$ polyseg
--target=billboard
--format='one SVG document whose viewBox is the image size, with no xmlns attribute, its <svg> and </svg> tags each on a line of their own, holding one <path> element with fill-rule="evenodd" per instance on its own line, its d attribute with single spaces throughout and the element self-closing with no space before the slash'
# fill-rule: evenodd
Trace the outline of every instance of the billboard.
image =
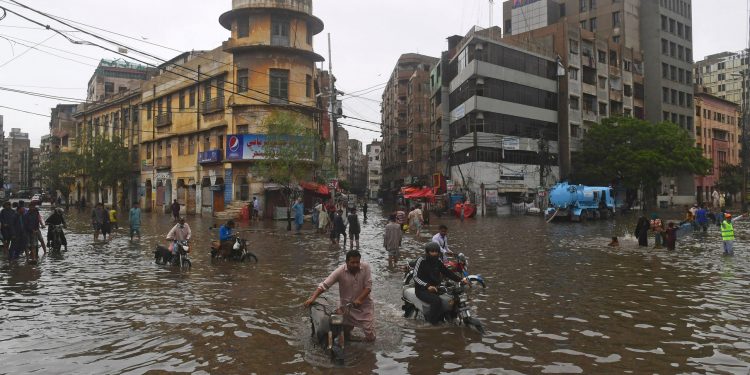
<svg viewBox="0 0 750 375">
<path fill-rule="evenodd" d="M 237 134 L 235 135 L 227 135 L 226 142 L 226 161 L 233 161 L 263 160 L 268 158 L 268 150 L 271 150 L 271 159 L 274 154 L 285 153 L 290 153 L 302 160 L 312 160 L 312 152 L 303 152 L 305 146 L 302 137 L 290 136 L 283 136 L 270 139 L 266 134 Z M 300 147 L 279 147 L 285 145 L 290 145 L 293 144 Z"/>
</svg>

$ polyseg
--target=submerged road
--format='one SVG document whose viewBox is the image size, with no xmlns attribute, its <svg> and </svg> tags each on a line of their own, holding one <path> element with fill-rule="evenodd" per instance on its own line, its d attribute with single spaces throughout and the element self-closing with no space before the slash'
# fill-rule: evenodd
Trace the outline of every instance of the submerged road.
<svg viewBox="0 0 750 375">
<path fill-rule="evenodd" d="M 388 269 L 382 245 L 383 216 L 372 204 L 369 219 L 363 226 L 361 245 L 364 260 L 372 264 L 378 340 L 373 344 L 355 343 L 347 348 L 346 367 L 353 373 L 403 374 L 592 373 L 662 373 L 719 372 L 747 374 L 750 368 L 750 222 L 735 224 L 738 237 L 733 258 L 722 257 L 719 229 L 681 239 L 675 252 L 638 248 L 631 235 L 634 217 L 619 217 L 614 221 L 545 224 L 541 217 L 521 216 L 459 220 L 434 217 L 427 229 L 432 235 L 440 222 L 448 225 L 451 248 L 469 256 L 471 272 L 484 275 L 488 288 L 471 290 L 472 304 L 488 332 L 483 336 L 468 328 L 451 326 L 435 327 L 401 316 L 401 270 Z M 153 371 L 225 374 L 330 373 L 332 364 L 310 338 L 310 324 L 302 303 L 325 276 L 344 260 L 344 252 L 306 225 L 301 236 L 285 231 L 285 223 L 252 223 L 246 236 L 260 264 L 212 263 L 208 251 L 214 220 L 206 217 L 188 217 L 194 236 L 192 251 L 193 268 L 188 272 L 153 264 L 153 250 L 172 226 L 169 216 L 143 213 L 142 241 L 128 241 L 125 219 L 111 242 L 94 242 L 89 223 L 90 211 L 67 211 L 69 251 L 59 256 L 45 256 L 37 266 L 0 261 L 0 373 L 85 373 L 136 374 Z M 402 251 L 413 258 L 421 254 L 425 239 L 407 235 Z M 612 234 L 621 236 L 621 248 L 606 247 Z M 325 294 L 333 304 L 338 294 L 333 290 Z"/>
</svg>

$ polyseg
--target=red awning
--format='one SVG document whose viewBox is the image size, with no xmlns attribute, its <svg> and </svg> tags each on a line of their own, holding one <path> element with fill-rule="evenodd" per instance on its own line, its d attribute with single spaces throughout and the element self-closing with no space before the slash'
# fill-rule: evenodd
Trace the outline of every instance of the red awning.
<svg viewBox="0 0 750 375">
<path fill-rule="evenodd" d="M 418 199 L 422 198 L 429 199 L 433 199 L 435 195 L 431 188 L 402 187 L 401 191 L 405 199 Z"/>
<path fill-rule="evenodd" d="M 327 196 L 331 194 L 327 186 L 325 185 L 312 182 L 301 182 L 300 185 L 303 189 L 310 191 L 316 194 Z"/>
</svg>

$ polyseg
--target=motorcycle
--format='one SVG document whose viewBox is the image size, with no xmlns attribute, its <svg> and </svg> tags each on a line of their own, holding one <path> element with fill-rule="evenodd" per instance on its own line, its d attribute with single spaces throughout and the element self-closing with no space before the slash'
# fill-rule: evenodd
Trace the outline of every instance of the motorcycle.
<svg viewBox="0 0 750 375">
<path fill-rule="evenodd" d="M 249 261 L 254 259 L 255 263 L 258 263 L 258 259 L 257 256 L 248 250 L 247 241 L 244 239 L 237 237 L 233 245 L 229 257 L 223 257 L 221 253 L 221 241 L 212 241 L 211 247 L 211 251 L 210 251 L 212 259 L 221 258 L 242 262 Z"/>
<path fill-rule="evenodd" d="M 310 308 L 310 317 L 312 330 L 311 334 L 330 356 L 332 361 L 338 365 L 344 365 L 345 334 L 344 323 L 344 317 L 352 307 L 351 303 L 344 306 L 341 309 L 329 311 L 329 307 L 316 301 Z"/>
<path fill-rule="evenodd" d="M 52 225 L 50 235 L 49 237 L 50 251 L 58 253 L 61 251 L 62 246 L 63 226 L 61 225 Z"/>
<path fill-rule="evenodd" d="M 175 255 L 167 248 L 161 245 L 157 245 L 156 250 L 154 251 L 155 257 L 156 264 L 178 266 L 183 269 L 191 269 L 191 262 L 188 257 L 189 251 L 189 246 L 187 241 L 175 241 L 173 245 L 177 250 Z"/>
<path fill-rule="evenodd" d="M 473 317 L 466 293 L 466 287 L 460 283 L 456 284 L 451 281 L 447 281 L 438 287 L 438 294 L 442 303 L 443 319 L 448 322 L 452 322 L 458 325 L 462 324 L 467 326 L 474 327 L 480 334 L 484 334 L 485 331 L 481 322 L 477 318 Z M 416 320 L 421 314 L 423 318 L 429 315 L 429 304 L 425 303 L 416 296 L 416 291 L 412 282 L 414 275 L 414 268 L 416 261 L 410 262 L 404 278 L 402 294 L 404 316 L 407 318 L 414 317 Z M 467 278 L 470 284 L 476 283 L 480 285 L 484 288 L 486 286 L 481 275 L 468 275 L 468 262 L 463 254 L 458 255 L 454 269 L 460 268 L 462 276 Z"/>
</svg>

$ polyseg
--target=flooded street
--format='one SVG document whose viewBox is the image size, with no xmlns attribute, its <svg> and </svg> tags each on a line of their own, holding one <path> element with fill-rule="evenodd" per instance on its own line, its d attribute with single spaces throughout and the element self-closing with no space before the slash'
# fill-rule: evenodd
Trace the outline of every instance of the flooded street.
<svg viewBox="0 0 750 375">
<path fill-rule="evenodd" d="M 471 290 L 472 304 L 488 332 L 483 336 L 468 328 L 453 326 L 432 327 L 422 321 L 403 318 L 401 295 L 402 272 L 388 269 L 381 235 L 385 222 L 375 205 L 370 205 L 369 221 L 362 226 L 362 259 L 372 264 L 377 336 L 375 344 L 355 343 L 347 347 L 346 366 L 351 373 L 405 374 L 591 373 L 698 373 L 713 372 L 747 374 L 750 368 L 750 222 L 738 222 L 734 258 L 721 257 L 720 235 L 715 225 L 706 236 L 697 234 L 679 240 L 676 252 L 638 248 L 632 235 L 622 239 L 633 228 L 634 217 L 618 217 L 616 221 L 546 224 L 541 217 L 521 216 L 459 220 L 432 217 L 431 234 L 441 222 L 448 225 L 451 250 L 467 254 L 472 272 L 484 275 L 488 288 Z M 153 249 L 173 225 L 168 216 L 144 214 L 142 241 L 129 242 L 126 228 L 119 229 L 111 242 L 94 242 L 89 225 L 90 211 L 67 211 L 69 251 L 57 257 L 47 256 L 36 266 L 0 261 L 0 373 L 87 373 L 134 374 L 155 371 L 224 374 L 269 373 L 330 374 L 332 363 L 312 341 L 308 313 L 301 306 L 319 282 L 344 261 L 344 252 L 306 226 L 301 236 L 286 231 L 285 223 L 240 224 L 260 261 L 257 265 L 211 261 L 208 251 L 214 220 L 206 217 L 187 217 L 193 232 L 191 271 L 154 265 Z M 407 234 L 402 251 L 413 258 L 421 254 L 424 241 Z M 606 247 L 611 235 L 621 236 L 620 249 Z M 333 305 L 339 295 L 334 289 L 325 294 Z M 127 228 L 126 215 L 120 215 L 121 226 Z"/>
</svg>

